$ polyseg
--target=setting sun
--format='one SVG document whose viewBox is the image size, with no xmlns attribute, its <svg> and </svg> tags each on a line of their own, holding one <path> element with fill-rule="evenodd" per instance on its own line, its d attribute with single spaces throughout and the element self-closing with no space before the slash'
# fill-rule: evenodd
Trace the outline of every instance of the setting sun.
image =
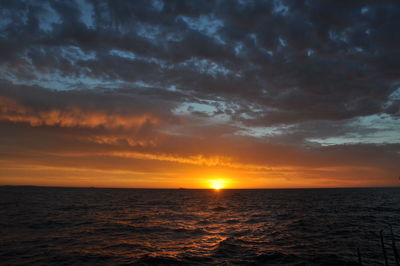
<svg viewBox="0 0 400 266">
<path fill-rule="evenodd" d="M 209 180 L 209 186 L 214 189 L 217 190 L 219 190 L 225 188 L 227 185 L 228 181 L 224 179 L 211 179 L 213 180 Z"/>
</svg>

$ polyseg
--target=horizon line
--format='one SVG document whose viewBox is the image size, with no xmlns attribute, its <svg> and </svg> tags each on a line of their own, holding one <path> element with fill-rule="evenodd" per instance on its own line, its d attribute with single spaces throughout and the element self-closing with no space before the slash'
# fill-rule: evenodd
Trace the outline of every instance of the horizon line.
<svg viewBox="0 0 400 266">
<path fill-rule="evenodd" d="M 175 187 L 168 188 L 146 187 L 103 187 L 97 186 L 99 187 L 93 186 L 58 186 L 48 185 L 50 186 L 42 185 L 8 185 L 0 185 L 0 187 L 22 187 L 55 188 L 63 188 L 92 189 L 138 189 L 146 190 L 144 189 L 155 190 L 215 190 L 217 189 L 211 188 L 197 188 Z M 289 190 L 302 189 L 354 189 L 377 188 L 400 188 L 400 186 L 350 186 L 348 187 L 344 186 L 342 187 L 282 187 L 260 188 L 222 188 L 217 190 L 282 190 L 285 189 Z"/>
</svg>

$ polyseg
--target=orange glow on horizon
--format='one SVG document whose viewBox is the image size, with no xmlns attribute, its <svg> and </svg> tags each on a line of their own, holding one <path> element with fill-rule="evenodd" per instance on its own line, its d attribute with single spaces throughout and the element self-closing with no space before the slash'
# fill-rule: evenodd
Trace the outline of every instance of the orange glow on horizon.
<svg viewBox="0 0 400 266">
<path fill-rule="evenodd" d="M 198 164 L 186 161 L 175 160 L 182 157 L 162 158 L 146 156 L 134 158 L 130 157 L 129 165 L 124 160 L 107 162 L 94 160 L 86 161 L 82 159 L 91 154 L 78 155 L 65 153 L 59 155 L 58 165 L 54 165 L 52 161 L 44 162 L 26 158 L 4 160 L 0 160 L 0 169 L 2 169 L 2 175 L 0 179 L 0 185 L 26 185 L 96 187 L 145 188 L 177 188 L 200 189 L 212 189 L 216 191 L 223 189 L 281 188 L 343 187 L 388 186 L 395 185 L 375 176 L 385 175 L 379 169 L 358 167 L 323 167 L 311 169 L 302 167 L 270 167 L 269 171 L 244 168 L 230 168 L 221 166 L 208 165 L 204 163 Z M 74 160 L 74 165 L 63 164 L 64 155 L 67 160 Z M 353 173 L 353 178 L 343 178 L 344 173 Z M 137 164 L 130 165 L 131 161 Z M 194 162 L 194 158 L 190 158 Z"/>
</svg>

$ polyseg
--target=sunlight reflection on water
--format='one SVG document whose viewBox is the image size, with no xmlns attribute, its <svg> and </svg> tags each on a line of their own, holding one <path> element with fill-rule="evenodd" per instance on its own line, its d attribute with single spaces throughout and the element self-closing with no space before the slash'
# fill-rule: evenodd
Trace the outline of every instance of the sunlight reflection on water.
<svg viewBox="0 0 400 266">
<path fill-rule="evenodd" d="M 37 188 L 1 187 L 0 227 L 3 238 L 0 256 L 9 264 L 29 263 L 46 264 L 62 263 L 69 264 L 119 264 L 136 262 L 166 264 L 187 263 L 210 264 L 227 262 L 240 264 L 257 263 L 280 264 L 284 262 L 289 265 L 319 261 L 354 261 L 357 246 L 366 251 L 364 261 L 379 266 L 380 247 L 377 233 L 387 222 L 400 227 L 400 189 L 337 189 L 315 190 L 223 190 L 160 190 Z"/>
</svg>

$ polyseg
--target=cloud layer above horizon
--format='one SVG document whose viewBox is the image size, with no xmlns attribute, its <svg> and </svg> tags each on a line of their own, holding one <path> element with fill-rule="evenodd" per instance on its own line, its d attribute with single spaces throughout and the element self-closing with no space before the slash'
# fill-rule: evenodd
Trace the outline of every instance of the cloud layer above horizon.
<svg viewBox="0 0 400 266">
<path fill-rule="evenodd" d="M 110 1 L 79 0 L 69 1 L 21 1 L 0 1 L 0 184 L 19 184 L 157 187 L 202 186 L 199 180 L 213 174 L 229 176 L 237 187 L 382 186 L 399 186 L 400 165 L 400 3 L 389 1 L 287 1 L 281 0 L 259 1 L 226 0 L 216 1 L 180 1 L 176 0 Z"/>
</svg>

